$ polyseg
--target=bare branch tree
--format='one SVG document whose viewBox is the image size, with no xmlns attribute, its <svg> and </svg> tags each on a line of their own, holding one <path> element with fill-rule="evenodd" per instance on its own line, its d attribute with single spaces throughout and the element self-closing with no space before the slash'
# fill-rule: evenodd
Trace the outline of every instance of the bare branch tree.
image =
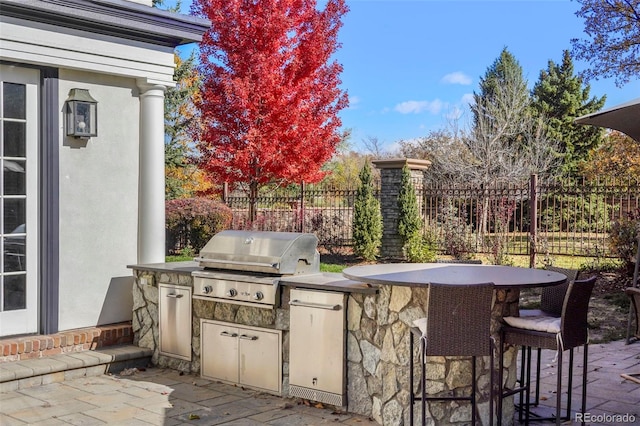
<svg viewBox="0 0 640 426">
<path fill-rule="evenodd" d="M 361 140 L 366 151 L 366 152 L 372 156 L 372 158 L 377 159 L 388 157 L 391 155 L 384 147 L 384 143 L 376 137 L 372 136 L 369 136 Z"/>
</svg>

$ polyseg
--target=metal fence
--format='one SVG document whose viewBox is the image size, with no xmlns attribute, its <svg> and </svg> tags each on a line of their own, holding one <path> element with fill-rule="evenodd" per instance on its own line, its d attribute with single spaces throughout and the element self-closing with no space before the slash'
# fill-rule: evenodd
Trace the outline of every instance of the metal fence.
<svg viewBox="0 0 640 426">
<path fill-rule="evenodd" d="M 425 230 L 437 239 L 439 252 L 451 252 L 457 250 L 494 254 L 499 250 L 510 255 L 545 254 L 552 255 L 611 256 L 607 241 L 612 222 L 630 212 L 640 209 L 640 179 L 622 181 L 618 180 L 587 181 L 542 179 L 532 176 L 530 181 L 519 184 L 485 186 L 473 185 L 448 185 L 436 183 L 420 183 L 417 187 L 418 202 L 422 209 Z M 258 200 L 258 218 L 252 223 L 248 223 L 249 198 L 241 194 L 228 194 L 224 199 L 233 212 L 233 229 L 242 229 L 311 232 L 316 233 L 321 245 L 330 249 L 351 246 L 352 239 L 353 206 L 357 190 L 304 184 L 279 189 L 260 196 Z"/>
<path fill-rule="evenodd" d="M 231 193 L 222 198 L 233 211 L 232 229 L 251 229 L 269 231 L 311 232 L 317 235 L 321 245 L 329 249 L 334 249 L 352 246 L 352 232 L 353 206 L 357 189 L 328 187 L 320 184 L 315 185 L 301 184 L 269 191 L 265 194 L 260 196 L 257 201 L 257 217 L 255 221 L 249 223 L 249 198 L 241 193 Z"/>
</svg>

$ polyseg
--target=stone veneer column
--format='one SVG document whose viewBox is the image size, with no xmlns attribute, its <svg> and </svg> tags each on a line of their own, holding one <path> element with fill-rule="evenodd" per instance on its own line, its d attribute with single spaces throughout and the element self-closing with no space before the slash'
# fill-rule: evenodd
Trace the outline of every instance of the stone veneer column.
<svg viewBox="0 0 640 426">
<path fill-rule="evenodd" d="M 422 183 L 424 179 L 424 171 L 430 166 L 431 162 L 426 160 L 400 158 L 394 159 L 373 160 L 373 165 L 380 170 L 381 176 L 381 189 L 380 198 L 381 212 L 383 219 L 383 232 L 382 243 L 380 253 L 382 258 L 404 258 L 403 245 L 401 240 L 397 232 L 397 223 L 399 215 L 399 210 L 397 202 L 401 181 L 402 169 L 406 164 L 411 171 L 412 180 L 420 182 L 416 187 L 416 195 L 419 195 L 422 188 Z"/>
<path fill-rule="evenodd" d="M 164 97 L 165 87 L 161 85 L 153 85 L 141 80 L 137 82 L 140 90 L 140 122 L 139 155 L 138 215 L 138 263 L 153 263 L 164 262 L 165 256 L 165 186 L 164 163 Z"/>
</svg>

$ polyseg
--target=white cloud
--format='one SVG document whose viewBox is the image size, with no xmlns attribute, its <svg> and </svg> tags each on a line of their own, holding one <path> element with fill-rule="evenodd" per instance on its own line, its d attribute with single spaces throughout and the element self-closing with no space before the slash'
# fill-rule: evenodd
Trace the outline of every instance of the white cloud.
<svg viewBox="0 0 640 426">
<path fill-rule="evenodd" d="M 351 109 L 357 109 L 359 105 L 360 101 L 360 98 L 357 96 L 350 96 L 349 99 L 349 104 L 348 108 Z"/>
<path fill-rule="evenodd" d="M 426 111 L 433 114 L 438 114 L 442 109 L 444 105 L 443 102 L 437 99 L 433 101 L 414 101 L 414 100 L 402 102 L 398 104 L 394 107 L 395 111 L 396 111 L 402 114 L 409 114 L 413 113 L 416 114 L 421 113 Z"/>
<path fill-rule="evenodd" d="M 461 102 L 465 105 L 471 105 L 475 102 L 474 98 L 473 93 L 467 93 L 462 96 Z"/>
<path fill-rule="evenodd" d="M 472 79 L 468 76 L 462 72 L 458 71 L 458 72 L 449 73 L 443 77 L 441 81 L 448 84 L 452 84 L 469 85 L 472 83 Z"/>
</svg>

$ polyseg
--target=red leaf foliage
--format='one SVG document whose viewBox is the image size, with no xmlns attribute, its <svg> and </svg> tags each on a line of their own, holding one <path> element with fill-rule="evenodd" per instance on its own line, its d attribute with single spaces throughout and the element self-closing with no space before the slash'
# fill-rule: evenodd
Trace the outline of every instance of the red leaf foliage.
<svg viewBox="0 0 640 426">
<path fill-rule="evenodd" d="M 171 251 L 189 246 L 197 250 L 203 247 L 213 235 L 225 229 L 229 229 L 232 221 L 232 212 L 230 208 L 218 201 L 204 198 L 187 198 L 181 199 L 167 200 L 165 204 L 166 223 L 168 246 Z"/>
<path fill-rule="evenodd" d="M 348 10 L 344 0 L 329 0 L 323 10 L 316 10 L 316 0 L 194 0 L 192 10 L 194 14 L 211 20 L 213 26 L 205 35 L 200 46 L 201 99 L 198 104 L 201 114 L 201 125 L 197 137 L 201 166 L 217 183 L 228 182 L 233 186 L 240 183 L 255 188 L 265 184 L 307 181 L 315 182 L 325 176 L 320 167 L 332 157 L 341 138 L 338 130 L 342 124 L 337 113 L 348 105 L 347 94 L 339 88 L 342 66 L 330 58 L 338 47 L 337 36 L 342 17 Z"/>
</svg>

